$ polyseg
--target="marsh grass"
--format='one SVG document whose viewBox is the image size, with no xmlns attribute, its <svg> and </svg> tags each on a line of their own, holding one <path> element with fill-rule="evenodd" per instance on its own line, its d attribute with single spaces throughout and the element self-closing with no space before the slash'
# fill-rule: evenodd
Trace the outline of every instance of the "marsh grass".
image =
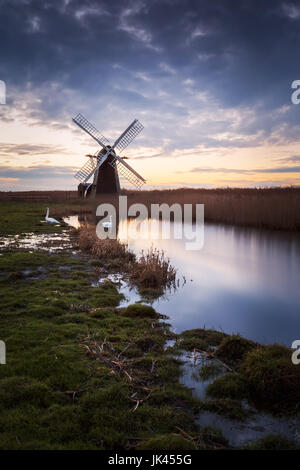
<svg viewBox="0 0 300 470">
<path fill-rule="evenodd" d="M 136 256 L 133 252 L 129 250 L 128 245 L 123 243 L 116 239 L 106 239 L 102 240 L 97 237 L 95 226 L 85 226 L 79 229 L 78 236 L 78 245 L 81 250 L 88 253 L 106 267 L 114 269 L 118 268 L 127 273 L 130 283 L 138 288 L 144 294 L 161 295 L 165 289 L 176 288 L 176 270 L 171 264 L 169 259 L 164 252 L 151 247 L 148 251 L 142 251 L 141 256 Z"/>
<path fill-rule="evenodd" d="M 212 330 L 197 329 L 185 331 L 178 335 L 176 343 L 172 348 L 175 352 L 179 350 L 193 351 L 194 354 L 204 354 L 211 359 L 220 361 L 227 371 L 224 375 L 217 377 L 206 389 L 207 397 L 213 398 L 201 403 L 201 408 L 219 413 L 235 419 L 245 419 L 248 415 L 241 402 L 245 399 L 258 410 L 262 410 L 277 415 L 295 415 L 299 413 L 300 391 L 300 368 L 292 363 L 291 359 L 292 351 L 287 347 L 279 344 L 263 345 L 234 334 L 230 335 Z"/>
<path fill-rule="evenodd" d="M 159 315 L 149 306 L 133 306 L 123 309 L 117 308 L 122 297 L 112 283 L 108 282 L 96 288 L 90 286 L 94 276 L 93 266 L 87 264 L 84 257 L 57 256 L 38 253 L 4 252 L 0 258 L 1 339 L 7 343 L 7 364 L 0 368 L 0 449 L 132 449 L 158 435 L 171 435 L 178 427 L 188 433 L 198 432 L 193 420 L 193 410 L 196 404 L 190 391 L 178 383 L 180 365 L 164 352 L 164 346 L 169 333 L 168 326 L 159 321 Z M 46 274 L 46 278 L 27 281 L 27 276 L 10 278 L 9 273 L 42 266 Z M 72 269 L 60 269 L 61 264 Z"/>
<path fill-rule="evenodd" d="M 132 264 L 129 275 L 131 282 L 143 290 L 152 289 L 159 291 L 176 287 L 176 270 L 172 265 L 169 258 L 165 254 L 165 253 L 152 247 L 147 251 L 142 251 L 141 255 L 136 263 Z"/>
</svg>

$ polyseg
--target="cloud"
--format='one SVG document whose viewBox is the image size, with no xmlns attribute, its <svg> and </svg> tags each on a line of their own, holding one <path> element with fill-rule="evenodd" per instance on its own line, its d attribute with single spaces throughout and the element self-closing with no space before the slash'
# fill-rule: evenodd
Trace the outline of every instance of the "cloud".
<svg viewBox="0 0 300 470">
<path fill-rule="evenodd" d="M 0 177 L 0 181 L 3 182 L 9 183 L 19 181 L 19 178 L 7 177 Z"/>
<path fill-rule="evenodd" d="M 43 145 L 25 144 L 27 143 L 22 144 L 0 143 L 0 156 L 11 156 L 20 155 L 18 156 L 27 155 L 53 155 L 70 154 L 72 153 L 62 146 L 52 145 Z"/>
<path fill-rule="evenodd" d="M 16 155 L 68 155 L 68 139 L 88 147 L 90 141 L 72 125 L 71 118 L 79 111 L 98 126 L 105 136 L 115 139 L 136 116 L 145 126 L 145 130 L 128 149 L 139 160 L 153 158 L 159 167 L 161 159 L 179 158 L 184 155 L 191 159 L 211 155 L 230 158 L 230 151 L 253 149 L 254 157 L 257 147 L 280 147 L 300 143 L 299 107 L 291 104 L 291 82 L 299 78 L 299 69 L 295 54 L 295 42 L 299 34 L 298 2 L 275 0 L 268 2 L 205 0 L 164 0 L 149 2 L 142 0 L 98 0 L 70 0 L 46 2 L 11 0 L 0 0 L 1 26 L 0 41 L 6 45 L 1 54 L 0 79 L 7 82 L 7 106 L 0 108 L 0 124 L 15 129 L 15 139 L 6 138 L 0 148 L 4 157 Z M 67 145 L 54 145 L 51 140 L 31 143 L 30 134 L 38 135 L 43 128 L 57 136 L 65 133 Z M 279 168 L 299 163 L 295 156 L 286 157 L 284 152 L 282 157 L 272 157 L 261 165 L 273 171 L 272 163 Z M 28 141 L 18 133 L 20 127 L 29 129 Z M 137 153 L 139 148 L 156 149 L 150 155 Z M 220 168 L 239 165 L 222 161 L 215 164 Z M 256 168 L 260 164 L 253 162 L 249 168 Z M 6 144 L 15 140 L 17 144 Z"/>
<path fill-rule="evenodd" d="M 190 170 L 193 173 L 233 173 L 244 174 L 267 173 L 300 173 L 300 166 L 296 166 L 292 167 L 283 167 L 269 168 L 247 169 L 227 168 L 223 168 L 201 167 Z"/>
<path fill-rule="evenodd" d="M 294 156 L 283 157 L 276 160 L 282 163 L 300 163 L 300 155 L 292 155 Z"/>
<path fill-rule="evenodd" d="M 11 178 L 24 179 L 28 178 L 32 179 L 43 178 L 64 178 L 67 176 L 74 176 L 74 172 L 75 172 L 73 167 L 42 166 L 17 167 L 5 166 L 0 166 L 0 173 L 2 178 Z"/>
<path fill-rule="evenodd" d="M 282 6 L 282 11 L 285 16 L 292 20 L 296 20 L 300 19 L 300 9 L 299 5 L 295 5 L 294 3 L 283 3 Z"/>
</svg>

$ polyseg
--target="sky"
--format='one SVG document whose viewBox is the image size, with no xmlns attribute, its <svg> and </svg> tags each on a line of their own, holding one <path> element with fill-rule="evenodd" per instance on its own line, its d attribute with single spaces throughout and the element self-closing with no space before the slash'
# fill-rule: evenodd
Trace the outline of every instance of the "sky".
<svg viewBox="0 0 300 470">
<path fill-rule="evenodd" d="M 300 185 L 300 105 L 291 103 L 292 81 L 300 80 L 299 57 L 300 29 L 300 1 L 260 0 L 53 0 L 0 0 L 0 80 L 6 84 L 6 104 L 0 104 L 0 191 L 75 189 L 78 183 L 73 174 L 86 162 L 86 154 L 97 152 L 98 145 L 71 121 L 79 111 L 112 143 L 136 117 L 145 128 L 122 154 L 129 158 L 128 163 L 147 180 L 146 188 L 207 187 L 250 187 Z"/>
</svg>

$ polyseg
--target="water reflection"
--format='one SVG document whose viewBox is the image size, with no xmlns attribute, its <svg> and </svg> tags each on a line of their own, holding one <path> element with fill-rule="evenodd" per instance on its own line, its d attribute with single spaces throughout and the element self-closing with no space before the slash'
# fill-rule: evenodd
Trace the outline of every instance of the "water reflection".
<svg viewBox="0 0 300 470">
<path fill-rule="evenodd" d="M 128 243 L 129 247 L 136 252 L 147 249 L 152 245 L 164 251 L 178 270 L 179 276 L 185 276 L 187 283 L 168 297 L 156 300 L 153 305 L 158 311 L 169 316 L 174 330 L 178 332 L 187 329 L 202 327 L 220 329 L 228 333 L 238 332 L 244 336 L 263 343 L 279 342 L 290 345 L 294 339 L 300 338 L 300 291 L 299 287 L 300 273 L 300 240 L 298 234 L 250 229 L 212 224 L 205 224 L 205 235 L 203 249 L 196 251 L 186 251 L 185 240 L 153 238 L 144 239 L 143 233 L 134 239 L 130 237 L 130 225 L 135 224 L 136 220 L 121 220 L 118 229 L 118 238 Z"/>
</svg>

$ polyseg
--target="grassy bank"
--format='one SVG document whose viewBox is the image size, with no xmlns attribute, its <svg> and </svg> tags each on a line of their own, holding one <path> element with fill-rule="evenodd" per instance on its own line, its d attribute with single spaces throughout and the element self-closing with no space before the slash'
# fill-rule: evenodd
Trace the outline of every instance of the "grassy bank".
<svg viewBox="0 0 300 470">
<path fill-rule="evenodd" d="M 7 350 L 7 364 L 0 366 L 0 449 L 128 449 L 139 448 L 188 449 L 225 447 L 226 441 L 213 430 L 199 431 L 194 421 L 194 414 L 198 406 L 190 391 L 179 383 L 179 362 L 164 350 L 166 342 L 172 336 L 169 327 L 151 307 L 138 304 L 123 309 L 118 307 L 122 297 L 113 283 L 106 281 L 99 287 L 91 287 L 98 278 L 97 270 L 102 263 L 79 252 L 75 255 L 1 251 L 0 263 L 1 340 L 5 341 Z M 43 224 L 39 226 L 39 208 L 29 210 L 27 205 L 9 211 L 6 205 L 1 207 L 1 217 L 6 219 L 7 234 L 27 230 L 34 231 L 60 230 L 62 228 Z"/>
<path fill-rule="evenodd" d="M 199 428 L 194 418 L 206 410 L 243 422 L 248 416 L 243 404 L 245 400 L 257 408 L 276 414 L 297 414 L 299 398 L 300 370 L 291 364 L 289 350 L 281 346 L 262 346 L 242 338 L 211 330 L 193 330 L 177 335 L 171 332 L 165 318 L 148 305 L 136 304 L 123 308 L 119 305 L 123 297 L 112 282 L 106 281 L 97 286 L 100 270 L 121 269 L 124 263 L 137 263 L 136 271 L 138 279 L 150 266 L 153 271 L 153 260 L 143 259 L 140 269 L 136 260 L 122 247 L 90 249 L 89 240 L 84 235 L 85 250 L 75 249 L 58 254 L 18 251 L 0 251 L 0 339 L 6 342 L 8 364 L 0 366 L 0 449 L 135 449 L 172 450 L 217 449 L 229 448 L 226 438 L 215 428 Z M 32 232 L 37 234 L 59 232 L 65 228 L 40 222 L 43 204 L 16 204 L 2 203 L 0 207 L 1 235 Z M 204 377 L 217 374 L 207 391 L 207 397 L 201 402 L 194 397 L 191 390 L 180 384 L 181 362 L 176 356 L 181 349 L 195 355 L 203 354 L 213 360 L 198 372 Z M 253 444 L 251 448 L 295 448 L 296 444 L 280 437 L 271 436 Z M 216 369 L 219 364 L 227 370 L 220 378 Z M 166 348 L 168 339 L 175 339 L 175 346 Z M 68 210 L 62 203 L 60 210 Z"/>
</svg>

